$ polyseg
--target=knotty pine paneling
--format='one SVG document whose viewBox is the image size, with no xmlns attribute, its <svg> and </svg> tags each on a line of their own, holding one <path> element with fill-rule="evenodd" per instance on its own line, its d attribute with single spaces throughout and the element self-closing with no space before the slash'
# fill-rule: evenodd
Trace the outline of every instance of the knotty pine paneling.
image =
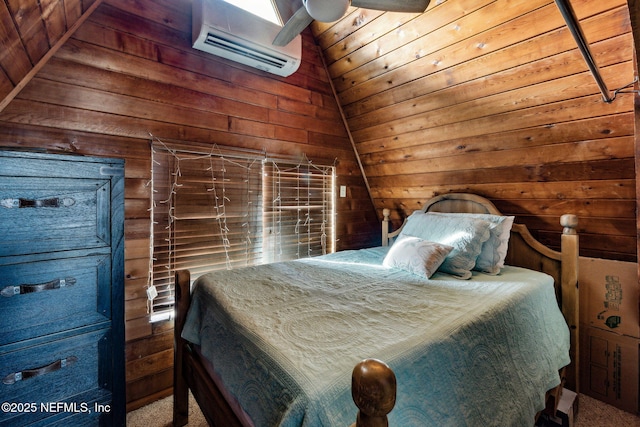
<svg viewBox="0 0 640 427">
<path fill-rule="evenodd" d="M 337 245 L 341 250 L 376 245 L 380 237 L 379 223 L 366 188 L 317 47 L 309 30 L 304 33 L 303 62 L 299 71 L 289 78 L 281 78 L 191 49 L 191 12 L 189 0 L 111 0 L 103 2 L 0 114 L 0 146 L 125 158 L 125 299 L 127 400 L 129 410 L 171 392 L 171 374 L 173 355 L 170 323 L 152 325 L 148 322 L 145 290 L 149 268 L 150 147 L 149 133 L 162 138 L 266 151 L 270 157 L 307 155 L 314 163 L 336 163 L 338 184 L 348 186 L 349 198 L 337 198 Z"/>
<path fill-rule="evenodd" d="M 435 194 L 466 190 L 489 197 L 502 211 L 527 224 L 534 235 L 544 243 L 559 248 L 561 227 L 557 218 L 564 213 L 574 213 L 580 216 L 581 255 L 631 261 L 637 260 L 635 201 L 636 197 L 633 94 L 619 94 L 613 103 L 605 103 L 553 0 L 433 0 L 424 14 L 404 15 L 353 9 L 337 23 L 311 25 L 321 47 L 368 180 L 377 212 L 390 207 L 395 225 Z M 634 81 L 634 50 L 627 1 L 571 0 L 594 57 L 611 92 Z"/>
</svg>

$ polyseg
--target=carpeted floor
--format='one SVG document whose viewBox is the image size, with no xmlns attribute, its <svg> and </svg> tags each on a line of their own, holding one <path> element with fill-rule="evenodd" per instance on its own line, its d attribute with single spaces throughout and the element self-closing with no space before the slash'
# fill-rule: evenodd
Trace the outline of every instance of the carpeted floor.
<svg viewBox="0 0 640 427">
<path fill-rule="evenodd" d="M 640 418 L 632 414 L 625 412 L 585 395 L 580 395 L 580 408 L 573 427 L 640 427 Z M 163 399 L 127 414 L 127 427 L 166 427 L 171 426 L 172 418 L 172 396 Z M 190 420 L 188 427 L 207 427 L 207 424 L 194 399 L 190 396 Z"/>
<path fill-rule="evenodd" d="M 127 414 L 127 427 L 167 427 L 172 426 L 173 396 L 170 396 L 138 409 Z M 190 392 L 189 401 L 189 427 L 209 427 L 194 398 Z"/>
</svg>

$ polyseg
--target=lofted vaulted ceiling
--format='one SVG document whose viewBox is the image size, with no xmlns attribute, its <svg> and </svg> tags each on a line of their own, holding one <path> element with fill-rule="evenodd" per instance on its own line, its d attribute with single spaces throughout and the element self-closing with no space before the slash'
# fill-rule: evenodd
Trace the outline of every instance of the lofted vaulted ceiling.
<svg viewBox="0 0 640 427">
<path fill-rule="evenodd" d="M 44 64 L 93 11 L 103 0 L 5 0 L 0 2 L 0 39 L 2 48 L 0 52 L 0 112 L 28 81 Z"/>
<path fill-rule="evenodd" d="M 104 0 L 4 0 L 0 5 L 0 39 L 2 43 L 0 54 L 0 112 L 39 69 L 98 6 Z M 384 40 L 386 34 L 396 29 L 398 34 L 404 33 L 403 26 L 421 14 L 409 13 L 388 13 L 350 7 L 346 14 L 337 24 L 316 22 L 312 24 L 313 31 L 326 56 L 326 61 L 333 65 L 330 68 L 332 79 L 345 80 L 351 77 L 344 76 L 344 61 L 339 61 L 348 55 L 348 66 L 349 70 L 386 54 L 377 42 L 375 52 L 371 42 L 376 39 Z M 302 5 L 302 0 L 272 0 L 285 23 Z M 412 37 L 421 37 L 436 28 L 439 23 L 430 18 L 431 23 L 424 22 L 424 27 L 412 34 Z M 375 20 L 366 35 L 357 30 Z M 401 41 L 392 46 L 383 46 L 386 51 L 400 48 Z M 418 60 L 423 53 L 423 49 L 412 48 Z M 363 56 L 362 51 L 356 55 L 352 52 L 366 46 Z M 431 7 L 445 2 L 445 0 L 431 2 Z M 357 55 L 359 63 L 354 64 L 351 59 Z M 370 68 L 366 72 L 367 78 L 371 77 Z M 335 62 L 343 62 L 342 66 L 332 64 Z M 385 64 L 384 70 L 388 71 L 389 67 Z M 356 81 L 345 84 L 356 85 Z"/>
<path fill-rule="evenodd" d="M 329 24 L 315 23 L 305 33 L 305 54 L 322 56 L 377 211 L 389 207 L 396 222 L 431 196 L 451 191 L 472 191 L 491 198 L 504 212 L 518 215 L 543 239 L 556 234 L 558 215 L 571 211 L 581 215 L 583 249 L 618 259 L 635 259 L 634 96 L 622 93 L 615 102 L 605 103 L 553 0 L 433 0 L 423 14 L 396 13 L 350 8 L 341 20 Z M 136 24 L 149 21 L 180 32 L 181 49 L 188 50 L 189 0 L 153 0 L 154 7 L 138 0 L 0 0 L 0 112 L 14 99 L 61 45 L 72 51 L 75 45 L 64 42 L 101 3 L 105 9 L 121 10 Z M 571 0 L 607 84 L 613 90 L 630 84 L 634 78 L 632 23 L 638 8 L 636 0 Z M 285 20 L 300 6 L 300 0 L 276 0 Z M 324 70 L 316 68 L 312 72 L 325 79 Z M 313 41 L 320 47 L 314 52 Z"/>
</svg>

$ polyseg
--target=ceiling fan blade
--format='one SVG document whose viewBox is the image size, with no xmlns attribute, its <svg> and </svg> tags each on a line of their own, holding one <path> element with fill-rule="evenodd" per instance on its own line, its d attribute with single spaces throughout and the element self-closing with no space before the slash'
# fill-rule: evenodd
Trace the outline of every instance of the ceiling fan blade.
<svg viewBox="0 0 640 427">
<path fill-rule="evenodd" d="M 300 7 L 286 23 L 274 39 L 272 44 L 278 46 L 284 46 L 288 44 L 310 24 L 314 20 L 308 13 L 305 7 Z"/>
<path fill-rule="evenodd" d="M 354 7 L 394 12 L 419 13 L 424 12 L 429 4 L 431 0 L 352 0 L 351 5 Z"/>
</svg>

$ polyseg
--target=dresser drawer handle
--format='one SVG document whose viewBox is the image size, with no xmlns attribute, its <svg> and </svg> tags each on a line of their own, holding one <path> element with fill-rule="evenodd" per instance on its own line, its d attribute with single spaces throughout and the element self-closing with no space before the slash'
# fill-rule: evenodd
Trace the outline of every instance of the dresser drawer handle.
<svg viewBox="0 0 640 427">
<path fill-rule="evenodd" d="M 37 199 L 14 198 L 0 199 L 0 206 L 7 208 L 40 208 L 47 207 L 52 208 L 65 207 L 69 207 L 75 204 L 75 200 L 72 198 L 59 198 Z"/>
<path fill-rule="evenodd" d="M 38 368 L 25 370 L 10 374 L 3 378 L 3 383 L 9 385 L 13 384 L 17 382 L 49 373 L 50 373 L 71 365 L 79 359 L 75 356 L 71 356 L 66 358 L 58 360 L 48 365 Z"/>
<path fill-rule="evenodd" d="M 0 290 L 0 294 L 4 297 L 10 297 L 15 295 L 39 292 L 47 290 L 59 289 L 60 288 L 72 286 L 76 283 L 76 279 L 72 277 L 68 277 L 66 278 L 62 278 L 39 284 L 24 284 L 16 286 L 7 286 Z"/>
</svg>

